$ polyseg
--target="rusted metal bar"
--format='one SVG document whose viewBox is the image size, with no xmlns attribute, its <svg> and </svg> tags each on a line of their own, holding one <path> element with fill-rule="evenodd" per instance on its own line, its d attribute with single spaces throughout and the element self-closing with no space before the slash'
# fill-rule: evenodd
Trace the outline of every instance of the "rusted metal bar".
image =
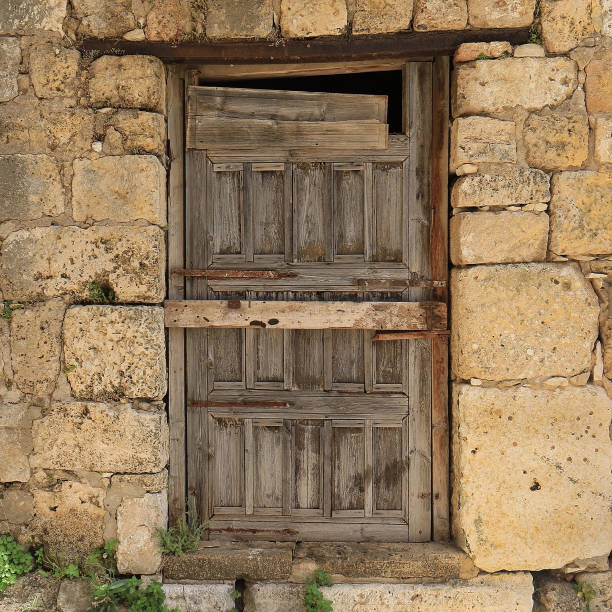
<svg viewBox="0 0 612 612">
<path fill-rule="evenodd" d="M 279 401 L 258 401 L 255 400 L 251 401 L 241 401 L 237 402 L 219 401 L 188 401 L 188 405 L 192 407 L 213 408 L 229 408 L 234 407 L 238 408 L 267 407 L 276 407 L 287 408 L 291 407 L 294 403 Z"/>
<path fill-rule="evenodd" d="M 197 278 L 206 278 L 212 280 L 249 279 L 261 279 L 276 280 L 286 278 L 291 278 L 297 275 L 292 272 L 278 272 L 270 270 L 215 270 L 193 269 L 175 269 L 171 271 L 173 275 Z"/>
<path fill-rule="evenodd" d="M 447 336 L 450 334 L 450 330 L 434 330 L 430 331 L 409 331 L 387 332 L 380 332 L 375 334 L 372 338 L 372 342 L 381 341 L 388 341 L 410 339 L 429 338 Z"/>
</svg>

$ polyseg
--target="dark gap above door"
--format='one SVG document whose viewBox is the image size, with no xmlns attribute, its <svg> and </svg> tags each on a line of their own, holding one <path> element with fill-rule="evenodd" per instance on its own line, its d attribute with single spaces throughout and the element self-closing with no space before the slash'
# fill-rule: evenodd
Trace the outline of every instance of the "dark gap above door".
<svg viewBox="0 0 612 612">
<path fill-rule="evenodd" d="M 402 72 L 398 70 L 352 74 L 312 76 L 306 77 L 286 77 L 233 81 L 229 82 L 221 81 L 212 82 L 208 80 L 201 85 L 259 89 L 272 89 L 277 90 L 359 94 L 384 95 L 388 96 L 388 114 L 387 121 L 390 133 L 402 133 Z"/>
</svg>

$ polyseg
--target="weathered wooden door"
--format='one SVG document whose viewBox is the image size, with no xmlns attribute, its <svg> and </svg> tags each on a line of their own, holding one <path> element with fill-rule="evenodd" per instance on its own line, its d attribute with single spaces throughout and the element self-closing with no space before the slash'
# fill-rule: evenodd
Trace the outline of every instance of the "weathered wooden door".
<svg viewBox="0 0 612 612">
<path fill-rule="evenodd" d="M 213 531 L 273 539 L 415 541 L 431 540 L 432 501 L 431 442 L 432 336 L 446 328 L 445 304 L 432 301 L 429 182 L 431 80 L 414 99 L 411 119 L 423 121 L 421 138 L 385 134 L 385 100 L 380 97 L 189 87 L 187 99 L 187 173 L 186 258 L 187 302 L 166 304 L 166 325 L 186 327 L 187 465 L 189 493 L 201 516 L 213 520 Z M 412 84 L 432 71 L 415 64 Z M 402 330 L 413 330 L 401 339 L 385 339 Z"/>
</svg>

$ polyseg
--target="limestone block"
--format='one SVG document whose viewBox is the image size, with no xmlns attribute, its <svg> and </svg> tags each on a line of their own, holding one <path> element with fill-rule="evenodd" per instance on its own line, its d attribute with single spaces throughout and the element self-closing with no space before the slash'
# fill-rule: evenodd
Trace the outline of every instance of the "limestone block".
<svg viewBox="0 0 612 612">
<path fill-rule="evenodd" d="M 177 609 L 181 612 L 225 612 L 234 607 L 234 601 L 230 596 L 234 588 L 234 584 L 164 584 L 163 589 L 166 595 L 165 605 L 170 609 Z"/>
<path fill-rule="evenodd" d="M 11 219 L 22 220 L 28 220 L 37 219 L 43 216 L 53 216 L 61 214 L 64 210 L 64 194 L 58 165 L 52 158 L 45 155 L 0 155 L 0 222 Z"/>
<path fill-rule="evenodd" d="M 212 39 L 232 39 L 255 38 L 265 38 L 272 33 L 274 25 L 274 9 L 272 0 L 255 0 L 245 3 L 240 0 L 212 0 L 208 6 L 206 25 L 206 35 Z"/>
<path fill-rule="evenodd" d="M 2 593 L 2 612 L 22 612 L 25 610 L 33 610 L 31 606 L 32 602 L 37 602 L 37 607 L 36 612 L 41 611 L 51 611 L 55 610 L 57 596 L 59 585 L 58 580 L 51 576 L 43 576 L 36 572 L 29 572 L 18 579 L 16 584 L 10 586 Z"/>
<path fill-rule="evenodd" d="M 352 30 L 353 34 L 373 34 L 390 33 L 410 29 L 413 9 L 413 0 L 357 0 L 353 20 Z"/>
<path fill-rule="evenodd" d="M 451 276 L 451 318 L 453 322 L 451 340 L 452 368 L 457 377 L 463 379 L 506 380 L 575 375 L 591 368 L 591 352 L 598 334 L 599 303 L 591 286 L 576 266 L 569 264 L 534 263 L 475 267 L 453 270 Z"/>
<path fill-rule="evenodd" d="M 67 480 L 61 482 L 52 490 L 38 489 L 34 491 L 34 518 L 30 526 L 33 534 L 39 537 L 47 544 L 65 553 L 68 559 L 86 555 L 104 543 L 103 534 L 104 518 L 105 512 L 103 506 L 105 492 L 103 488 L 93 487 L 87 484 Z"/>
<path fill-rule="evenodd" d="M 489 114 L 517 106 L 530 110 L 538 110 L 547 105 L 557 105 L 570 96 L 577 86 L 577 68 L 575 63 L 567 58 L 509 58 L 492 61 L 479 61 L 456 66 L 454 73 L 454 96 L 453 103 L 455 116 L 471 114 Z"/>
<path fill-rule="evenodd" d="M 514 574 L 504 573 L 465 580 L 455 580 L 434 584 L 383 584 L 379 583 L 341 584 L 322 588 L 323 596 L 331 601 L 334 610 L 366 610 L 370 612 L 388 612 L 392 610 L 408 610 L 416 612 L 429 612 L 433 610 L 497 610 L 531 612 L 533 588 L 531 574 L 524 572 Z M 270 612 L 301 611 L 305 610 L 303 602 L 304 584 L 255 583 L 248 586 L 245 595 L 245 612 Z"/>
<path fill-rule="evenodd" d="M 455 119 L 451 127 L 450 172 L 455 172 L 458 167 L 466 163 L 493 162 L 516 162 L 517 158 L 516 153 L 515 123 L 511 121 L 504 121 L 483 117 L 476 116 Z"/>
<path fill-rule="evenodd" d="M 139 154 L 148 153 L 160 156 L 166 152 L 166 126 L 164 116 L 157 113 L 145 112 L 133 110 L 122 110 L 112 115 L 107 124 L 118 134 L 121 143 L 120 147 L 107 149 L 107 140 L 104 141 L 104 154 Z"/>
<path fill-rule="evenodd" d="M 63 21 L 66 15 L 67 4 L 65 0 L 30 0 L 4 0 L 0 5 L 0 34 L 23 33 L 38 29 L 62 32 Z"/>
<path fill-rule="evenodd" d="M 193 28 L 192 23 L 190 10 L 191 4 L 188 0 L 167 0 L 164 2 L 155 2 L 147 16 L 146 27 L 146 39 L 154 41 L 174 41 L 191 32 Z"/>
<path fill-rule="evenodd" d="M 594 125 L 595 145 L 595 155 L 600 164 L 612 164 L 612 116 L 605 116 L 599 115 L 595 117 Z"/>
<path fill-rule="evenodd" d="M 591 15 L 591 2 L 577 2 L 573 0 L 543 0 L 541 4 L 541 34 L 548 52 L 560 54 L 565 53 L 578 46 L 583 39 L 593 35 L 594 31 Z"/>
<path fill-rule="evenodd" d="M 454 265 L 464 265 L 488 263 L 502 263 L 544 261 L 546 256 L 548 237 L 549 220 L 547 215 L 520 211 L 502 211 L 498 212 L 471 212 L 454 215 L 450 221 L 450 250 L 451 260 Z"/>
<path fill-rule="evenodd" d="M 458 207 L 510 206 L 546 202 L 550 201 L 549 178 L 543 171 L 527 168 L 511 166 L 494 174 L 479 174 L 460 177 L 453 185 L 451 193 L 451 206 Z"/>
<path fill-rule="evenodd" d="M 501 41 L 502 42 L 478 43 L 464 43 L 460 45 L 455 52 L 454 57 L 454 61 L 458 63 L 482 59 L 482 54 L 490 58 L 497 58 L 507 54 L 512 54 L 512 46 L 510 43 Z"/>
<path fill-rule="evenodd" d="M 29 305 L 24 308 L 13 311 L 11 322 L 11 342 L 12 366 L 14 374 L 14 380 L 21 392 L 40 396 L 53 393 L 59 372 L 61 347 L 61 337 L 65 306 L 63 300 L 58 298 L 45 302 Z"/>
<path fill-rule="evenodd" d="M 564 580 L 559 580 L 547 575 L 538 574 L 535 579 L 534 606 L 534 612 L 583 612 L 584 608 L 582 600 L 578 598 L 574 585 Z"/>
<path fill-rule="evenodd" d="M 612 113 L 612 53 L 605 57 L 593 59 L 588 63 L 585 69 L 586 73 L 585 89 L 587 110 L 589 114 L 604 113 Z"/>
<path fill-rule="evenodd" d="M 117 301 L 136 302 L 161 302 L 165 292 L 165 245 L 163 231 L 156 227 L 99 226 L 86 229 L 53 226 L 22 230 L 9 234 L 2 246 L 2 261 L 0 265 L 0 287 L 5 299 L 20 300 L 31 300 L 64 295 L 83 300 L 89 297 L 88 284 L 95 279 L 100 279 L 114 289 Z"/>
<path fill-rule="evenodd" d="M 158 472 L 164 468 L 168 460 L 168 430 L 164 411 L 135 410 L 130 404 L 119 404 L 76 402 L 55 402 L 50 411 L 34 422 L 32 431 L 34 451 L 31 460 L 33 466 L 47 469 L 84 470 L 102 472 L 126 472 L 135 473 Z"/>
<path fill-rule="evenodd" d="M 109 156 L 92 160 L 86 159 L 76 159 L 73 165 L 74 171 L 72 187 L 73 218 L 78 221 L 90 221 L 111 220 L 117 222 L 125 222 L 142 219 L 162 226 L 166 225 L 166 172 L 159 160 L 153 155 L 135 155 L 131 156 Z"/>
<path fill-rule="evenodd" d="M 33 512 L 33 495 L 27 491 L 16 489 L 5 489 L 0 491 L 0 521 L 6 521 L 13 524 L 21 524 L 26 523 L 32 518 Z"/>
<path fill-rule="evenodd" d="M 488 572 L 523 569 L 534 570 L 558 568 L 576 558 L 608 554 L 612 537 L 612 523 L 609 519 L 611 491 L 609 468 L 612 457 L 608 429 L 612 411 L 612 403 L 600 386 L 570 387 L 554 390 L 536 390 L 525 387 L 502 389 L 458 385 L 456 389 L 453 410 L 453 422 L 456 426 L 453 442 L 454 485 L 453 489 L 454 525 L 457 542 L 470 554 L 478 567 Z"/>
<path fill-rule="evenodd" d="M 299 38 L 341 34 L 347 26 L 347 9 L 345 0 L 281 0 L 280 26 L 283 36 L 287 38 Z"/>
<path fill-rule="evenodd" d="M 469 20 L 471 26 L 479 28 L 495 28 L 518 27 L 527 26 L 532 22 L 536 3 L 536 0 L 468 0 Z"/>
<path fill-rule="evenodd" d="M 552 183 L 552 198 L 550 204 L 550 227 L 551 231 L 549 248 L 554 254 L 569 256 L 612 254 L 612 174 L 603 172 L 580 171 L 576 172 L 564 172 L 554 175 Z"/>
<path fill-rule="evenodd" d="M 576 581 L 585 582 L 591 586 L 595 593 L 590 604 L 590 608 L 592 612 L 609 612 L 612 608 L 612 571 L 605 571 L 601 572 L 592 572 L 577 574 Z"/>
<path fill-rule="evenodd" d="M 116 474 L 111 478 L 112 487 L 126 489 L 140 490 L 141 492 L 133 497 L 140 497 L 146 492 L 160 492 L 168 487 L 168 473 L 166 469 L 158 473 L 142 474 Z"/>
<path fill-rule="evenodd" d="M 74 17 L 81 20 L 77 31 L 82 37 L 99 38 L 109 38 L 119 36 L 136 27 L 136 21 L 133 13 L 129 10 L 131 3 L 127 3 L 121 0 L 73 0 Z"/>
<path fill-rule="evenodd" d="M 58 45 L 33 45 L 30 54 L 30 75 L 36 95 L 40 98 L 51 98 L 65 96 L 72 96 L 76 93 L 78 69 L 78 63 L 80 59 L 80 54 L 77 50 L 66 49 Z"/>
<path fill-rule="evenodd" d="M 578 168 L 587 160 L 589 145 L 589 132 L 588 119 L 586 113 L 572 112 L 553 112 L 549 110 L 538 114 L 531 114 L 525 122 L 523 134 L 527 160 L 530 166 L 541 168 L 545 170 L 557 170 L 569 168 Z"/>
<path fill-rule="evenodd" d="M 601 33 L 605 36 L 612 37 L 612 0 L 600 0 L 601 18 Z"/>
<path fill-rule="evenodd" d="M 518 58 L 525 57 L 545 57 L 545 49 L 541 45 L 537 44 L 529 43 L 530 44 L 518 45 L 514 50 L 513 55 Z"/>
<path fill-rule="evenodd" d="M 91 605 L 93 594 L 93 588 L 91 582 L 87 579 L 81 579 L 73 580 L 65 580 L 61 582 L 57 600 L 57 605 L 59 612 L 86 612 Z"/>
<path fill-rule="evenodd" d="M 160 399 L 166 394 L 166 374 L 164 320 L 163 309 L 149 306 L 85 306 L 71 308 L 67 311 L 64 323 L 64 357 L 66 363 L 77 366 L 67 375 L 75 396 L 82 398 L 102 400 L 122 397 Z"/>
<path fill-rule="evenodd" d="M 462 29 L 466 27 L 467 23 L 467 7 L 466 0 L 415 0 L 414 29 L 418 31 L 433 30 Z"/>
<path fill-rule="evenodd" d="M 0 41 L 0 101 L 7 101 L 15 98 L 18 94 L 18 86 L 17 81 L 21 59 L 21 54 L 19 42 L 18 38 L 2 38 Z"/>
<path fill-rule="evenodd" d="M 89 95 L 92 106 L 97 108 L 107 106 L 122 108 L 134 108 L 158 112 L 165 114 L 166 107 L 165 76 L 163 63 L 155 57 L 134 55 L 120 57 L 104 56 L 95 61 L 90 68 Z"/>
<path fill-rule="evenodd" d="M 29 446 L 28 441 L 28 433 L 22 429 L 14 428 L 0 427 L 0 482 L 27 482 L 30 477 L 30 467 L 28 457 Z"/>
<path fill-rule="evenodd" d="M 117 566 L 120 573 L 145 574 L 151 574 L 157 572 L 162 560 L 156 533 L 157 528 L 166 528 L 168 516 L 167 496 L 165 491 L 157 494 L 146 494 L 141 498 L 131 498 L 124 500 L 117 510 Z"/>
</svg>

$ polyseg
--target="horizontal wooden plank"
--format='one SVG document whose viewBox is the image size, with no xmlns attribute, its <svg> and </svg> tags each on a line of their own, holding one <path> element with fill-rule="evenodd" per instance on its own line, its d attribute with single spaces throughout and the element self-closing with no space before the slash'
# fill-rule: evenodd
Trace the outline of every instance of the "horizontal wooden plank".
<svg viewBox="0 0 612 612">
<path fill-rule="evenodd" d="M 308 302 L 284 301 L 195 300 L 165 302 L 165 323 L 167 327 L 231 328 L 319 329 L 422 330 L 433 328 L 439 329 L 446 321 L 446 305 L 438 302 Z"/>
<path fill-rule="evenodd" d="M 363 120 L 375 120 L 385 124 L 387 116 L 387 96 L 379 95 L 320 93 L 313 92 L 214 87 L 204 87 L 190 86 L 188 90 L 188 115 L 201 115 L 210 117 L 275 120 L 284 121 L 333 122 Z"/>
<path fill-rule="evenodd" d="M 381 150 L 387 148 L 388 136 L 388 125 L 373 121 L 310 122 L 306 121 L 285 121 L 250 119 L 235 119 L 194 116 L 187 119 L 187 148 L 200 150 L 214 148 L 237 150 L 260 149 L 285 149 L 308 148 L 332 150 L 345 149 L 370 150 Z"/>
<path fill-rule="evenodd" d="M 425 330 L 423 331 L 414 331 L 392 332 L 382 332 L 375 334 L 372 338 L 372 342 L 387 341 L 394 341 L 429 338 L 436 337 L 446 336 L 450 335 L 450 331 L 446 330 Z"/>
</svg>

